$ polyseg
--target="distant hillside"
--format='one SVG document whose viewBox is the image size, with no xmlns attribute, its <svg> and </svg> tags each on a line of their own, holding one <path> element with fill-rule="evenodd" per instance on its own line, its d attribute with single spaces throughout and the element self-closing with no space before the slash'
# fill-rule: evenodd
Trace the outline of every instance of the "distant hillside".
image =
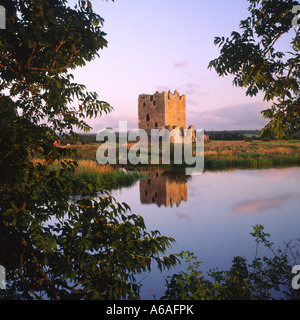
<svg viewBox="0 0 300 320">
<path fill-rule="evenodd" d="M 258 139 L 260 135 L 261 131 L 259 130 L 232 130 L 228 131 L 224 130 L 225 131 L 205 131 L 208 136 L 209 134 L 210 140 L 237 140 L 254 139 Z"/>
<path fill-rule="evenodd" d="M 212 140 L 246 140 L 250 139 L 252 140 L 259 139 L 260 134 L 260 130 L 233 130 L 229 131 L 223 130 L 225 131 L 205 131 L 205 134 L 209 135 L 211 141 Z M 62 139 L 61 142 L 62 145 L 67 144 L 88 144 L 95 143 L 96 141 L 96 136 L 95 132 L 90 134 L 80 134 L 77 139 Z"/>
</svg>

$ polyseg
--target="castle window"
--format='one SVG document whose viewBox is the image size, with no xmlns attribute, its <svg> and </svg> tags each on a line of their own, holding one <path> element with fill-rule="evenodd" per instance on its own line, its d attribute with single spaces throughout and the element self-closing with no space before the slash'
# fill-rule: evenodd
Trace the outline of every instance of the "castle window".
<svg viewBox="0 0 300 320">
<path fill-rule="evenodd" d="M 155 128 L 159 127 L 158 126 L 158 123 L 156 121 L 155 123 Z"/>
<path fill-rule="evenodd" d="M 146 102 L 143 103 L 143 109 L 146 105 Z"/>
<path fill-rule="evenodd" d="M 156 104 L 155 100 L 154 102 L 153 100 L 153 106 L 157 105 Z"/>
<path fill-rule="evenodd" d="M 150 121 L 150 117 L 148 113 L 146 116 L 146 121 Z"/>
</svg>

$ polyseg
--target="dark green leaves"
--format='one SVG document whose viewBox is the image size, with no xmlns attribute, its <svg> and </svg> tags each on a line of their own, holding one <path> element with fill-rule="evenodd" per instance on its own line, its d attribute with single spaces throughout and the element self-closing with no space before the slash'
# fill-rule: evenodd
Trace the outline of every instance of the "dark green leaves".
<svg viewBox="0 0 300 320">
<path fill-rule="evenodd" d="M 103 19 L 94 12 L 91 1 L 80 1 L 75 8 L 70 8 L 65 0 L 8 0 L 0 2 L 16 14 L 7 20 L 7 29 L 0 33 L 0 237 L 1 244 L 0 263 L 7 269 L 7 286 L 14 289 L 8 292 L 18 299 L 104 299 L 139 298 L 139 286 L 135 281 L 136 274 L 150 270 L 154 261 L 161 270 L 176 265 L 177 259 L 176 255 L 162 256 L 174 241 L 155 232 L 147 232 L 142 217 L 131 214 L 128 205 L 118 203 L 103 190 L 98 198 L 99 187 L 95 181 L 86 181 L 73 175 L 78 163 L 67 159 L 76 156 L 76 151 L 58 147 L 57 142 L 62 135 L 76 136 L 76 130 L 88 131 L 91 127 L 85 122 L 86 118 L 100 117 L 104 113 L 110 113 L 112 108 L 108 103 L 99 99 L 97 93 L 87 91 L 84 85 L 73 82 L 72 70 L 98 57 L 98 51 L 108 46 L 102 29 Z M 82 196 L 79 200 L 74 196 Z"/>
<path fill-rule="evenodd" d="M 248 0 L 250 16 L 240 23 L 241 33 L 233 31 L 229 38 L 219 37 L 215 38 L 214 44 L 220 46 L 220 56 L 209 63 L 209 68 L 214 68 L 220 76 L 224 76 L 233 75 L 233 85 L 246 88 L 246 94 L 250 96 L 255 96 L 260 92 L 264 92 L 264 101 L 273 102 L 272 112 L 263 112 L 264 116 L 269 118 L 270 122 L 264 132 L 271 131 L 274 137 L 279 138 L 292 135 L 295 131 L 299 130 L 299 87 L 300 83 L 299 72 L 299 34 L 293 30 L 291 22 L 293 18 L 292 9 L 294 5 L 298 4 L 297 1 L 285 0 L 280 0 L 256 1 Z M 278 42 L 283 36 L 287 36 L 291 38 L 289 47 L 285 47 L 285 52 L 278 50 Z"/>
<path fill-rule="evenodd" d="M 221 271 L 217 269 L 211 270 L 205 276 L 199 269 L 200 263 L 192 252 L 182 252 L 180 257 L 185 260 L 186 270 L 175 274 L 166 281 L 166 290 L 164 299 L 185 300 L 273 300 L 278 299 L 290 300 L 299 299 L 299 293 L 291 287 L 291 272 L 293 265 L 299 264 L 299 240 L 285 243 L 283 247 L 276 250 L 273 247 L 273 243 L 269 241 L 270 235 L 264 231 L 264 227 L 260 225 L 255 225 L 251 234 L 257 244 L 255 256 L 252 262 L 248 263 L 244 257 L 238 256 L 234 257 L 232 261 L 232 265 L 229 270 Z M 264 254 L 258 252 L 259 246 L 262 246 Z"/>
<path fill-rule="evenodd" d="M 9 21 L 7 31 L 1 33 L 0 46 L 0 62 L 1 80 L 2 86 L 10 90 L 11 97 L 19 95 L 22 101 L 19 105 L 22 110 L 24 117 L 31 117 L 33 113 L 37 114 L 37 122 L 46 118 L 48 122 L 54 124 L 55 129 L 76 127 L 80 129 L 89 130 L 89 126 L 84 121 L 80 122 L 72 117 L 60 121 L 52 117 L 54 109 L 56 115 L 65 115 L 74 112 L 70 107 L 77 102 L 76 98 L 80 97 L 78 109 L 87 117 L 101 116 L 101 111 L 110 112 L 111 108 L 106 102 L 98 101 L 96 93 L 87 92 L 84 86 L 71 82 L 69 71 L 79 66 L 83 66 L 98 56 L 98 50 L 102 49 L 108 45 L 100 26 L 104 20 L 93 11 L 89 1 L 77 11 L 66 6 L 64 1 L 19 1 L 15 0 L 10 4 L 18 10 L 17 18 L 13 21 Z"/>
</svg>

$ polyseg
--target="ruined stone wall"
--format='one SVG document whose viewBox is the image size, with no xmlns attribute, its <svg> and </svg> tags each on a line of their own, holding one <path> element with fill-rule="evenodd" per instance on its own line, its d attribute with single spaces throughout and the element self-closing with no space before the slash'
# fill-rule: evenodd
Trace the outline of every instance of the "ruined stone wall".
<svg viewBox="0 0 300 320">
<path fill-rule="evenodd" d="M 185 96 L 180 96 L 176 90 L 173 95 L 170 91 L 168 93 L 164 92 L 161 93 L 157 92 L 153 95 L 140 95 L 138 101 L 138 125 L 139 129 L 147 130 L 154 129 L 162 129 L 168 126 L 176 126 L 186 128 L 186 100 Z"/>
<path fill-rule="evenodd" d="M 138 128 L 144 130 L 157 129 L 161 129 L 165 127 L 165 95 L 157 92 L 153 95 L 140 95 L 138 102 Z"/>
<path fill-rule="evenodd" d="M 177 127 L 182 128 L 186 129 L 186 99 L 185 95 L 181 96 L 179 94 L 176 90 L 174 94 L 172 94 L 169 90 L 168 94 L 165 94 L 166 99 L 165 100 L 165 126 L 179 126 Z"/>
<path fill-rule="evenodd" d="M 138 103 L 138 128 L 145 130 L 150 134 L 150 129 L 162 129 L 166 128 L 170 131 L 176 128 L 181 130 L 183 136 L 183 130 L 187 128 L 186 117 L 186 96 L 184 95 L 180 96 L 177 90 L 175 90 L 174 94 L 165 91 L 161 93 L 157 92 L 153 95 L 149 95 L 145 94 L 139 96 Z M 209 142 L 209 136 L 205 136 L 205 142 Z M 193 131 L 193 142 L 195 142 L 196 137 Z M 175 142 L 173 138 L 171 138 L 171 142 Z M 195 127 L 191 126 L 188 128 L 194 128 Z"/>
</svg>

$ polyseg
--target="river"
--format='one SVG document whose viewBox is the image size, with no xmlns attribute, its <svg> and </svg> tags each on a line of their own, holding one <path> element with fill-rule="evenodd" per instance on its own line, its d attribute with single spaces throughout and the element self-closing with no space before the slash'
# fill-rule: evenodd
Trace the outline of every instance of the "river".
<svg viewBox="0 0 300 320">
<path fill-rule="evenodd" d="M 137 182 L 133 187 L 112 192 L 119 202 L 124 201 L 131 207 L 132 213 L 141 215 L 145 220 L 147 230 L 159 230 L 163 236 L 173 237 L 176 242 L 168 253 L 177 253 L 188 250 L 195 253 L 201 263 L 203 273 L 210 269 L 217 268 L 224 270 L 229 269 L 234 256 L 242 256 L 252 261 L 255 255 L 256 244 L 251 234 L 253 225 L 260 224 L 264 226 L 266 232 L 271 234 L 270 241 L 274 242 L 275 248 L 283 242 L 299 238 L 300 234 L 300 214 L 299 210 L 300 200 L 300 191 L 299 187 L 300 175 L 300 168 L 284 168 L 252 170 L 236 170 L 212 172 L 205 172 L 197 176 L 187 177 L 178 173 L 170 175 L 166 174 L 159 170 L 148 172 L 148 178 Z M 158 298 L 162 296 L 164 292 L 165 277 L 174 273 L 178 269 L 160 273 L 154 265 L 150 275 L 145 275 L 141 292 L 141 299 L 153 299 L 153 294 Z"/>
</svg>

